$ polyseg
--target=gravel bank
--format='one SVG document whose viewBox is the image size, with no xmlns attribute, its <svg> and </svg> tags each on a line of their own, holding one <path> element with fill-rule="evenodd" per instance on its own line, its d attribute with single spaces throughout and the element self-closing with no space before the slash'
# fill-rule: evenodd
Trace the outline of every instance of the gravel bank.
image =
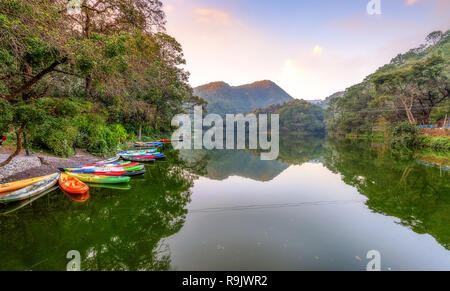
<svg viewBox="0 0 450 291">
<path fill-rule="evenodd" d="M 22 153 L 11 161 L 11 163 L 5 166 L 0 168 L 0 183 L 4 183 L 19 180 L 41 176 L 51 174 L 59 171 L 58 168 L 75 167 L 80 165 L 92 163 L 102 159 L 83 152 L 78 152 L 78 154 L 71 158 L 65 159 L 42 153 L 36 153 L 29 157 L 25 156 L 25 153 Z M 0 161 L 4 160 L 9 156 L 10 152 L 3 149 L 0 152 Z"/>
</svg>

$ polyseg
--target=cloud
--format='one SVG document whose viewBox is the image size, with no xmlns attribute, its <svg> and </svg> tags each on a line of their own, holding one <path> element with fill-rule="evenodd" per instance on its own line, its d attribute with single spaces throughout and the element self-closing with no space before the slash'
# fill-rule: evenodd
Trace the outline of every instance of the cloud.
<svg viewBox="0 0 450 291">
<path fill-rule="evenodd" d="M 321 46 L 317 45 L 316 45 L 313 50 L 313 55 L 318 56 L 320 56 L 322 54 L 323 50 L 323 48 Z"/>
<path fill-rule="evenodd" d="M 230 14 L 227 13 L 218 9 L 201 8 L 197 8 L 194 12 L 195 12 L 197 22 L 210 25 L 210 24 L 217 25 L 217 24 L 222 25 L 228 26 L 231 24 L 232 20 Z"/>
<path fill-rule="evenodd" d="M 174 10 L 174 6 L 169 4 L 164 6 L 164 10 L 166 13 L 170 13 Z"/>
</svg>

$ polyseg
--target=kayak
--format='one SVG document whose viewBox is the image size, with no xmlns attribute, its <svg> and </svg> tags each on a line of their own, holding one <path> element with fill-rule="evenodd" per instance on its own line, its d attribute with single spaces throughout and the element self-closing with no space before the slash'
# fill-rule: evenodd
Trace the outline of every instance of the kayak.
<svg viewBox="0 0 450 291">
<path fill-rule="evenodd" d="M 0 184 L 0 196 L 3 196 L 13 191 L 18 190 L 31 185 L 44 179 L 51 177 L 53 175 L 47 175 L 49 176 L 45 176 L 28 179 L 4 184 Z"/>
<path fill-rule="evenodd" d="M 163 155 L 163 154 L 159 152 L 149 153 L 144 153 L 146 152 L 141 153 L 137 152 L 139 153 L 135 153 L 125 154 L 121 155 L 122 158 L 128 156 L 154 156 Z"/>
<path fill-rule="evenodd" d="M 163 146 L 163 143 L 161 142 L 152 142 L 148 143 L 136 142 L 135 145 L 135 147 L 159 147 Z"/>
<path fill-rule="evenodd" d="M 68 172 L 69 175 L 74 177 L 78 179 L 83 182 L 89 183 L 106 184 L 117 184 L 130 182 L 131 178 L 127 176 L 103 176 L 97 175 L 81 174 L 70 172 Z"/>
<path fill-rule="evenodd" d="M 58 181 L 60 174 L 56 173 L 40 181 L 19 190 L 17 190 L 9 194 L 0 197 L 0 203 L 6 203 L 24 200 L 38 195 L 46 191 L 56 185 Z"/>
<path fill-rule="evenodd" d="M 32 197 L 32 198 L 5 206 L 1 208 L 0 215 L 7 215 L 17 211 L 31 204 L 35 201 L 52 192 L 58 189 L 60 187 L 58 186 L 53 186 L 53 187 L 45 191 L 38 195 Z"/>
<path fill-rule="evenodd" d="M 72 169 L 91 169 L 108 168 L 117 168 L 132 167 L 139 166 L 139 163 L 137 163 L 125 162 L 128 164 L 122 164 L 116 165 L 112 164 L 108 164 L 97 166 L 93 166 L 83 167 L 83 166 L 76 168 L 69 168 Z"/>
<path fill-rule="evenodd" d="M 95 175 L 102 176 L 134 176 L 141 175 L 145 174 L 146 170 L 144 168 L 143 170 L 137 171 L 131 171 L 113 172 L 95 172 Z"/>
<path fill-rule="evenodd" d="M 166 157 L 164 154 L 160 154 L 156 155 L 140 155 L 132 156 L 130 157 L 137 158 L 143 158 L 158 159 L 162 159 Z"/>
<path fill-rule="evenodd" d="M 145 165 L 137 165 L 139 166 L 125 167 L 121 167 L 113 168 L 115 167 L 107 168 L 98 167 L 100 168 L 85 168 L 87 169 L 82 168 L 68 169 L 64 169 L 68 172 L 79 173 L 89 174 L 87 173 L 92 173 L 94 174 L 98 172 L 114 172 L 133 171 L 139 171 L 143 169 Z"/>
<path fill-rule="evenodd" d="M 157 152 L 158 149 L 146 149 L 144 150 L 131 150 L 122 152 L 118 155 L 123 155 L 139 153 L 153 153 Z"/>
<path fill-rule="evenodd" d="M 117 155 L 109 159 L 97 162 L 97 164 L 106 164 L 115 162 L 119 160 L 120 159 L 120 155 Z"/>
<path fill-rule="evenodd" d="M 74 194 L 81 195 L 85 194 L 89 191 L 89 187 L 85 184 L 76 178 L 69 175 L 65 173 L 61 173 L 60 177 L 59 178 L 59 184 L 62 189 L 66 192 L 70 194 Z"/>
<path fill-rule="evenodd" d="M 119 165 L 127 165 L 131 163 L 126 161 L 120 161 L 122 162 L 109 163 L 97 164 L 83 165 L 79 166 L 79 168 L 92 167 L 107 167 Z"/>
<path fill-rule="evenodd" d="M 154 162 L 156 158 L 152 157 L 139 158 L 128 156 L 124 157 L 123 158 L 123 159 L 135 162 Z"/>
</svg>

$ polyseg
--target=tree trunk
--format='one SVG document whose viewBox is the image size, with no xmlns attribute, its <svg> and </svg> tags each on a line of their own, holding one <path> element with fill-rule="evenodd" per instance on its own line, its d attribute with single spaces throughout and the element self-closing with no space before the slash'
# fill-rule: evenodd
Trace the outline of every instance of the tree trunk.
<svg viewBox="0 0 450 291">
<path fill-rule="evenodd" d="M 22 124 L 21 128 L 17 131 L 16 132 L 16 148 L 15 152 L 10 155 L 4 162 L 0 163 L 0 167 L 6 166 L 8 164 L 18 155 L 19 155 L 21 150 L 22 150 L 22 134 L 25 128 L 25 124 Z"/>
<path fill-rule="evenodd" d="M 410 123 L 410 124 L 415 125 L 417 124 L 416 120 L 411 110 L 412 106 L 413 103 L 411 101 L 411 106 L 408 106 L 406 100 L 402 98 L 401 100 L 404 106 L 406 113 L 407 116 Z"/>
<path fill-rule="evenodd" d="M 91 74 L 86 78 L 86 82 L 85 91 L 86 95 L 90 95 L 89 94 L 92 88 L 92 74 Z"/>
<path fill-rule="evenodd" d="M 7 95 L 7 100 L 11 101 L 12 100 L 21 94 L 28 92 L 33 85 L 34 85 L 46 75 L 49 73 L 53 72 L 57 66 L 66 62 L 67 62 L 68 59 L 69 58 L 65 57 L 60 60 L 58 60 L 54 61 L 51 65 L 44 69 L 42 71 L 32 78 L 21 87 L 8 96 Z"/>
<path fill-rule="evenodd" d="M 141 141 L 142 137 L 142 125 L 139 125 L 139 132 L 138 130 L 139 141 Z"/>
</svg>

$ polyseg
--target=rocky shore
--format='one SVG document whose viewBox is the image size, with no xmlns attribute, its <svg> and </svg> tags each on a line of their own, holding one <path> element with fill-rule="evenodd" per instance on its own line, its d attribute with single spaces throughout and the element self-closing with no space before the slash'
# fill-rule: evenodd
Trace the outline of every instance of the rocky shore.
<svg viewBox="0 0 450 291">
<path fill-rule="evenodd" d="M 26 156 L 25 151 L 15 158 L 7 165 L 0 168 L 0 183 L 4 183 L 24 179 L 36 177 L 51 174 L 59 171 L 58 168 L 75 167 L 80 165 L 92 163 L 101 160 L 99 157 L 96 157 L 86 153 L 79 151 L 78 154 L 70 158 L 61 158 L 43 153 L 35 153 L 30 156 Z M 0 161 L 4 160 L 12 153 L 8 149 L 0 148 Z"/>
</svg>

